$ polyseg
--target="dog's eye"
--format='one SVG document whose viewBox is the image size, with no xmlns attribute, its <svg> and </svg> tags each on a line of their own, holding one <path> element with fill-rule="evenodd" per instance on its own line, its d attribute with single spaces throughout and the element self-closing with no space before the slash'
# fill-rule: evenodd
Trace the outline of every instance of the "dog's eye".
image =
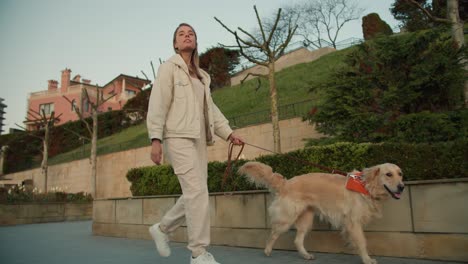
<svg viewBox="0 0 468 264">
<path fill-rule="evenodd" d="M 393 174 L 389 172 L 385 174 L 387 175 L 385 176 L 392 177 L 393 175 Z"/>
</svg>

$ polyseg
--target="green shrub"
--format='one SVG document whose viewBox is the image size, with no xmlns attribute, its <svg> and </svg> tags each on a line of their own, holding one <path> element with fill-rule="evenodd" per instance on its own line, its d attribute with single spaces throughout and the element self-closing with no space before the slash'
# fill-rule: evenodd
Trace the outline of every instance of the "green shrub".
<svg viewBox="0 0 468 264">
<path fill-rule="evenodd" d="M 460 139 L 467 138 L 468 122 L 468 109 L 462 109 L 457 111 L 440 113 L 433 113 L 426 111 L 418 113 L 405 115 L 399 118 L 395 123 L 393 127 L 393 136 L 390 141 L 399 142 L 426 143 L 435 142 L 442 142 Z"/>
<path fill-rule="evenodd" d="M 32 189 L 29 188 L 24 185 L 15 185 L 7 191 L 5 188 L 0 188 L 1 197 L 0 202 L 12 204 L 23 203 L 64 202 L 92 202 L 93 200 L 92 195 L 84 192 L 72 193 L 68 193 L 59 189 L 50 191 L 46 193 L 42 192 L 36 188 Z"/>
<path fill-rule="evenodd" d="M 397 164 L 403 169 L 406 181 L 419 180 L 468 177 L 468 167 L 467 158 L 468 140 L 460 140 L 451 142 L 431 144 L 389 143 L 374 144 L 366 143 L 337 143 L 325 146 L 315 146 L 283 154 L 260 156 L 255 160 L 269 165 L 277 172 L 288 178 L 307 173 L 321 171 L 307 162 L 309 162 L 344 171 L 350 171 L 388 162 Z M 131 191 L 134 196 L 180 194 L 181 190 L 176 176 L 169 165 L 153 166 L 131 169 L 127 174 L 127 178 L 131 183 Z M 231 176 L 227 178 L 225 185 L 222 185 L 226 162 L 209 162 L 208 167 L 208 186 L 209 192 L 224 192 L 254 190 L 258 189 L 243 177 L 237 174 L 237 169 L 244 164 L 247 160 L 239 160 L 233 164 Z"/>
</svg>

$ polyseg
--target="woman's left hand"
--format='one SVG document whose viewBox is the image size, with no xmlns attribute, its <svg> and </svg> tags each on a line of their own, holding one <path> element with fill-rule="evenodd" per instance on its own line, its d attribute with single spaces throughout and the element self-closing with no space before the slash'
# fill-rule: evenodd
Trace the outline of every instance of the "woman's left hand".
<svg viewBox="0 0 468 264">
<path fill-rule="evenodd" d="M 236 136 L 233 132 L 229 137 L 228 139 L 234 144 L 236 145 L 240 145 L 244 144 L 244 140 L 240 137 Z"/>
</svg>

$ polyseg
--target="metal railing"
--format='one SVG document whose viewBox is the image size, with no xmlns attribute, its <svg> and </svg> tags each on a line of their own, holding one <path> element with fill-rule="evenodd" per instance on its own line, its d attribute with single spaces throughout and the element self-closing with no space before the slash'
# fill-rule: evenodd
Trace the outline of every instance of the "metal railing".
<svg viewBox="0 0 468 264">
<path fill-rule="evenodd" d="M 306 48 L 311 51 L 320 49 L 313 45 L 314 44 L 305 45 L 304 41 L 295 41 L 297 42 L 290 43 L 285 50 L 284 55 L 294 51 L 300 48 Z M 361 43 L 363 42 L 363 39 L 352 37 L 335 43 L 338 50 L 344 49 Z M 243 57 L 240 57 L 240 63 L 236 67 L 231 73 L 232 76 L 256 65 Z M 332 43 L 326 40 L 321 39 L 321 48 L 329 47 L 333 47 Z M 314 43 L 318 43 L 318 41 L 314 41 Z"/>
<path fill-rule="evenodd" d="M 247 126 L 252 125 L 267 123 L 271 122 L 271 112 L 269 108 L 264 110 L 255 112 L 236 116 L 228 117 L 229 123 L 232 128 L 239 128 Z M 313 99 L 308 100 L 302 101 L 290 104 L 284 105 L 278 107 L 279 119 L 282 120 L 291 118 L 296 117 L 303 117 L 311 110 Z"/>
</svg>

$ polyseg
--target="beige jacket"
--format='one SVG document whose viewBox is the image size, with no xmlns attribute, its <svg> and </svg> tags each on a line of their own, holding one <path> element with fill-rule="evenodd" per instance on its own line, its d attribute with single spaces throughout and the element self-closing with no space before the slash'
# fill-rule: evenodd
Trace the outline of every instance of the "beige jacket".
<svg viewBox="0 0 468 264">
<path fill-rule="evenodd" d="M 195 95 L 192 87 L 192 83 L 187 66 L 181 56 L 176 54 L 159 67 L 157 77 L 154 82 L 150 97 L 147 118 L 147 127 L 150 140 L 156 138 L 162 140 L 166 138 L 176 137 L 193 138 L 200 138 L 200 125 L 199 117 L 204 114 L 199 112 Z M 209 86 L 210 84 L 210 77 L 205 71 L 200 70 L 205 88 L 205 108 L 207 120 L 205 120 L 207 127 L 207 144 L 211 146 L 214 142 L 214 133 L 226 141 L 232 131 L 227 120 L 212 100 Z"/>
</svg>

